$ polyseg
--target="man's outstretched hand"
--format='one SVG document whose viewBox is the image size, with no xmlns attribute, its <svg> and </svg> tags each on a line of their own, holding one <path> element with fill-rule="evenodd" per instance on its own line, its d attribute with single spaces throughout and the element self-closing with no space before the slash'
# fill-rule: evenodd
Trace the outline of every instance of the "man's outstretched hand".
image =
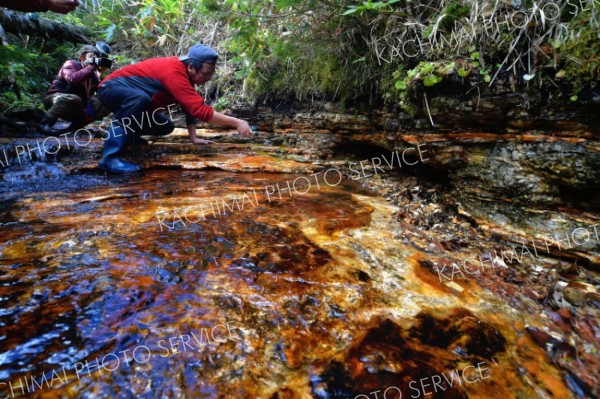
<svg viewBox="0 0 600 399">
<path fill-rule="evenodd" d="M 79 6 L 79 2 L 76 0 L 48 0 L 48 6 L 49 10 L 57 13 L 66 14 L 74 10 Z"/>
<path fill-rule="evenodd" d="M 251 137 L 252 133 L 252 131 L 249 125 L 246 121 L 242 120 L 238 120 L 240 121 L 236 127 L 238 131 L 242 136 L 247 138 Z"/>
</svg>

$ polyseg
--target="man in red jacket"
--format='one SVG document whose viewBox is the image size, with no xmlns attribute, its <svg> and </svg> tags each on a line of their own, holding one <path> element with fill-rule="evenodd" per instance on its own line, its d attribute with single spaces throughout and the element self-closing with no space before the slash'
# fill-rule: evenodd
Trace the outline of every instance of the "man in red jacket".
<svg viewBox="0 0 600 399">
<path fill-rule="evenodd" d="M 59 118 L 72 122 L 68 130 L 76 130 L 81 128 L 91 121 L 109 115 L 108 110 L 104 109 L 95 95 L 103 72 L 113 63 L 107 58 L 112 50 L 109 45 L 103 42 L 99 42 L 94 45 L 85 45 L 80 53 L 79 61 L 71 60 L 66 61 L 53 81 L 47 93 L 44 103 L 46 114 L 41 123 L 40 129 L 47 134 L 57 134 L 52 128 Z"/>
<path fill-rule="evenodd" d="M 79 4 L 77 0 L 0 0 L 0 6 L 10 8 L 19 11 L 32 12 L 36 11 L 41 12 L 52 11 L 57 13 L 66 14 L 76 9 Z"/>
<path fill-rule="evenodd" d="M 98 94 L 104 106 L 115 113 L 106 139 L 104 143 L 103 154 L 99 167 L 104 170 L 117 173 L 126 173 L 140 171 L 140 167 L 120 159 L 129 141 L 139 140 L 141 135 L 166 135 L 174 131 L 174 123 L 163 113 L 167 110 L 171 111 L 171 106 L 179 104 L 186 114 L 186 122 L 191 141 L 195 144 L 211 144 L 196 137 L 195 123 L 199 120 L 219 125 L 235 127 L 243 137 L 250 137 L 251 129 L 247 122 L 218 112 L 206 104 L 193 86 L 209 82 L 214 73 L 218 55 L 214 50 L 199 43 L 191 47 L 187 55 L 182 57 L 153 58 L 115 71 L 100 83 Z"/>
</svg>

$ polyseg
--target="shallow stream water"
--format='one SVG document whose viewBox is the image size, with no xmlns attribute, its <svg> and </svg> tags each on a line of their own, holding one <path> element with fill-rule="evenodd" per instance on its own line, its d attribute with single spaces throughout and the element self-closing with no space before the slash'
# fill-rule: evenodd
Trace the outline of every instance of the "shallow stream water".
<svg viewBox="0 0 600 399">
<path fill-rule="evenodd" d="M 527 304 L 513 303 L 480 286 L 474 278 L 447 285 L 429 265 L 440 249 L 438 237 L 419 238 L 399 220 L 398 209 L 382 196 L 345 177 L 339 185 L 323 184 L 290 192 L 275 192 L 293 182 L 304 182 L 319 167 L 254 153 L 228 156 L 229 170 L 211 156 L 179 155 L 182 168 L 148 168 L 136 177 L 106 176 L 91 170 L 16 183 L 6 177 L 2 194 L 0 253 L 0 397 L 63 398 L 326 398 L 453 398 L 573 398 L 565 378 L 527 332 L 527 327 L 545 328 L 547 316 L 522 310 Z M 218 212 L 208 211 L 209 204 L 220 204 Z"/>
</svg>

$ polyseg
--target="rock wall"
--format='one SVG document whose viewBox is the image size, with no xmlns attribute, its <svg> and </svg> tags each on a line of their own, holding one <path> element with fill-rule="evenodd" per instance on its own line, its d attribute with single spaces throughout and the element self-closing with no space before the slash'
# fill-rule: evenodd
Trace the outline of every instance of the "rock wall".
<svg viewBox="0 0 600 399">
<path fill-rule="evenodd" d="M 310 109 L 292 106 L 284 110 L 258 107 L 252 110 L 234 110 L 236 114 L 252 120 L 261 131 L 272 132 L 271 142 L 301 149 L 304 155 L 295 154 L 294 157 L 329 159 L 341 153 L 352 154 L 358 160 L 421 143 L 429 147 L 427 166 L 408 171 L 422 179 L 436 178 L 447 183 L 449 199 L 463 215 L 479 225 L 492 229 L 495 235 L 516 243 L 526 241 L 530 236 L 544 237 L 594 224 L 599 221 L 600 199 L 600 121 L 594 100 L 578 105 L 519 94 L 495 93 L 473 99 L 472 94 L 461 96 L 432 95 L 428 101 L 431 118 L 421 110 L 412 118 L 406 114 L 377 111 L 366 113 L 348 113 L 328 103 Z M 600 247 L 590 244 L 571 251 L 559 251 L 559 257 L 569 253 L 587 264 L 600 265 Z"/>
<path fill-rule="evenodd" d="M 330 103 L 307 103 L 284 102 L 251 109 L 236 109 L 236 113 L 257 121 L 262 130 L 288 130 L 315 131 L 324 130 L 344 132 L 354 132 L 372 129 L 377 131 L 396 132 L 427 129 L 440 130 L 476 130 L 494 132 L 506 132 L 512 129 L 521 130 L 538 129 L 556 131 L 573 131 L 582 130 L 600 133 L 600 88 L 589 88 L 579 92 L 576 103 L 572 101 L 563 93 L 569 91 L 563 88 L 562 92 L 547 92 L 525 85 L 517 86 L 508 76 L 490 88 L 481 81 L 461 82 L 445 82 L 418 93 L 411 93 L 411 114 L 399 108 L 392 111 L 382 111 L 383 106 L 361 112 L 342 109 L 339 105 Z"/>
</svg>

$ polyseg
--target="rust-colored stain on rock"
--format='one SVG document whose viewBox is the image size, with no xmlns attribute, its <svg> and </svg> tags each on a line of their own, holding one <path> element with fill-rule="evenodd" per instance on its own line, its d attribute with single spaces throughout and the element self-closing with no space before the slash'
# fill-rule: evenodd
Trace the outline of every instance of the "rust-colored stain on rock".
<svg viewBox="0 0 600 399">
<path fill-rule="evenodd" d="M 347 178 L 337 186 L 323 185 L 303 193 L 290 192 L 274 195 L 270 190 L 318 170 L 313 165 L 254 154 L 239 157 L 181 155 L 172 161 L 184 169 L 151 169 L 127 180 L 105 180 L 76 190 L 23 190 L 19 201 L 7 201 L 0 215 L 4 226 L 0 246 L 0 289 L 1 295 L 0 382 L 27 382 L 31 398 L 352 398 L 394 386 L 407 397 L 418 392 L 437 398 L 574 398 L 559 372 L 533 340 L 527 326 L 545 326 L 552 321 L 532 313 L 514 311 L 506 300 L 481 287 L 475 279 L 445 284 L 432 266 L 442 258 L 421 235 L 399 222 L 397 207 Z M 473 383 L 446 379 L 478 363 L 488 377 Z M 226 209 L 222 203 L 247 194 L 252 202 Z M 54 377 L 53 370 L 60 376 L 40 388 L 31 385 L 31 378 Z M 221 204 L 218 214 L 199 210 L 198 204 Z M 99 360 L 108 362 L 99 370 L 87 365 Z M 474 369 L 460 377 L 476 378 Z M 444 247 L 436 237 L 431 239 L 438 249 Z"/>
</svg>

